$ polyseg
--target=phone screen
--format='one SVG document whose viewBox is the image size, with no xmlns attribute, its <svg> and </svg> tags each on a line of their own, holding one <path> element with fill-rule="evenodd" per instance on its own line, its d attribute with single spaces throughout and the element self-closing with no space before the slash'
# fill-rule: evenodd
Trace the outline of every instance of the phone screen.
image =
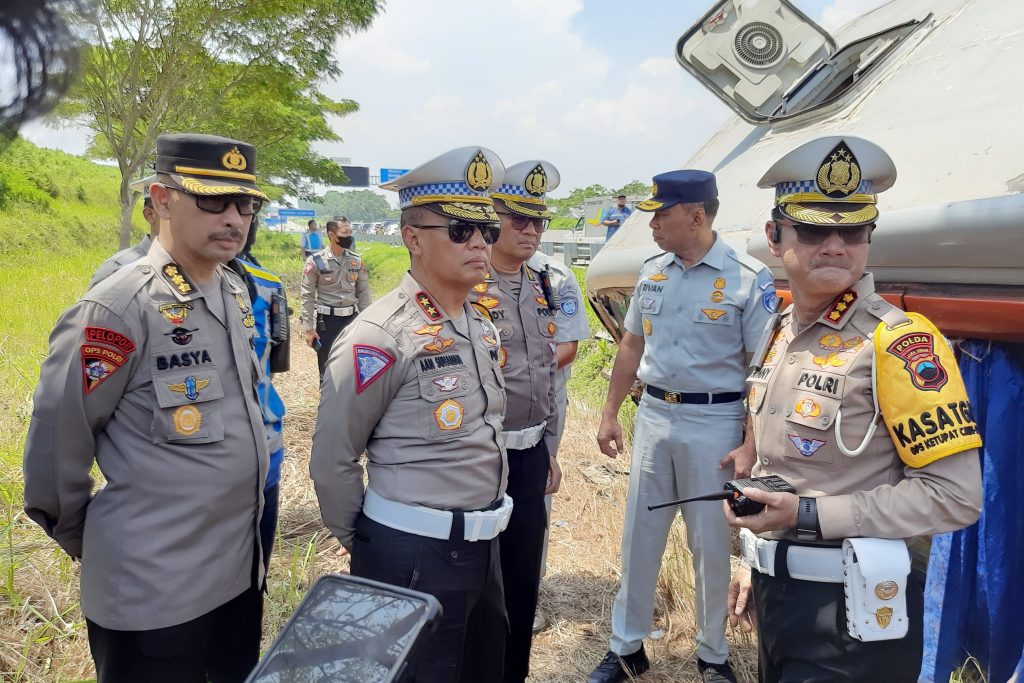
<svg viewBox="0 0 1024 683">
<path fill-rule="evenodd" d="M 437 604 L 434 598 L 354 577 L 332 575 L 321 578 L 308 593 L 267 654 L 248 679 L 249 683 L 295 683 L 309 681 L 330 681 L 340 683 L 385 683 L 395 680 L 421 631 L 437 617 Z"/>
</svg>

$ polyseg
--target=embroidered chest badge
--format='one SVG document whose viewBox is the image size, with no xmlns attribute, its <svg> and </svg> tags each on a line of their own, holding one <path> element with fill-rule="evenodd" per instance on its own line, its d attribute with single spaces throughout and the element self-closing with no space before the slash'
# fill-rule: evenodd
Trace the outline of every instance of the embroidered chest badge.
<svg viewBox="0 0 1024 683">
<path fill-rule="evenodd" d="M 353 348 L 353 357 L 356 375 L 356 393 L 359 394 L 385 373 L 395 362 L 395 358 L 385 351 L 374 346 L 355 344 Z"/>
<path fill-rule="evenodd" d="M 172 324 L 177 325 L 182 325 L 186 320 L 189 312 L 193 307 L 188 303 L 172 302 L 159 305 L 159 311 L 166 320 Z"/>
<path fill-rule="evenodd" d="M 854 353 L 860 350 L 865 344 L 865 340 L 859 335 L 845 341 L 838 333 L 826 333 L 817 341 L 821 349 L 838 352 Z"/>
<path fill-rule="evenodd" d="M 458 386 L 459 378 L 456 376 L 442 376 L 432 380 L 432 383 L 438 387 L 440 391 L 447 393 L 455 390 Z"/>
<path fill-rule="evenodd" d="M 185 394 L 188 399 L 194 401 L 199 398 L 199 391 L 206 388 L 210 384 L 211 380 L 207 379 L 198 379 L 191 375 L 186 377 L 184 382 L 167 385 L 171 391 Z"/>
<path fill-rule="evenodd" d="M 443 328 L 443 325 L 431 324 L 427 324 L 414 331 L 414 334 L 421 335 L 437 336 L 438 332 Z"/>
<path fill-rule="evenodd" d="M 811 457 L 818 450 L 828 442 L 817 439 L 806 439 L 794 434 L 787 434 L 788 438 L 800 453 L 803 457 Z"/>
<path fill-rule="evenodd" d="M 648 277 L 649 280 L 657 282 L 668 280 L 669 276 L 665 275 L 663 272 L 659 272 L 649 276 Z"/>
</svg>

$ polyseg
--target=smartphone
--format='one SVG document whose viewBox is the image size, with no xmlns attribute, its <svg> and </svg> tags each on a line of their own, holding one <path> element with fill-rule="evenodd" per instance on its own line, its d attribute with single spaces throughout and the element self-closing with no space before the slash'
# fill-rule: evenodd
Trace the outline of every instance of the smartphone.
<svg viewBox="0 0 1024 683">
<path fill-rule="evenodd" d="M 410 657 L 425 638 L 435 630 L 441 614 L 440 603 L 431 595 L 349 575 L 326 575 L 314 584 L 283 628 L 264 657 L 248 677 L 246 683 L 309 683 L 327 681 L 342 683 L 389 683 L 399 680 Z"/>
<path fill-rule="evenodd" d="M 313 342 L 312 347 L 314 351 L 318 351 L 322 348 L 322 344 L 319 338 L 315 338 Z"/>
</svg>

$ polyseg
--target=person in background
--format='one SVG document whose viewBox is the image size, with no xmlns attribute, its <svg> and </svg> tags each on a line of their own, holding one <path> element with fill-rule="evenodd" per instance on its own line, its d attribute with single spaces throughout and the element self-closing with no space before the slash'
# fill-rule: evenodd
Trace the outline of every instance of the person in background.
<svg viewBox="0 0 1024 683">
<path fill-rule="evenodd" d="M 152 175 L 144 179 L 130 183 L 129 188 L 134 192 L 139 192 L 143 193 L 142 214 L 150 228 L 149 233 L 145 236 L 134 246 L 120 251 L 109 257 L 96 269 L 89 283 L 90 289 L 128 263 L 132 263 L 148 253 L 151 244 L 157 238 L 160 228 L 160 219 L 154 210 L 149 192 L 149 185 L 156 180 L 156 176 Z"/>
<path fill-rule="evenodd" d="M 527 262 L 528 266 L 538 271 L 548 271 L 552 289 L 556 294 L 555 300 L 556 348 L 557 370 L 555 386 L 555 402 L 557 413 L 557 422 L 553 454 L 557 459 L 557 451 L 565 424 L 568 400 L 567 383 L 571 373 L 571 365 L 576 357 L 579 342 L 590 337 L 589 323 L 583 304 L 585 300 L 574 272 L 563 261 L 553 258 L 538 250 Z M 545 532 L 541 571 L 541 579 L 546 575 L 546 563 L 553 495 L 547 493 L 545 500 L 548 522 Z M 548 622 L 539 600 L 533 624 L 533 633 L 538 632 L 547 626 Z"/>
<path fill-rule="evenodd" d="M 253 216 L 246 242 L 237 258 L 227 264 L 247 283 L 255 324 L 255 351 L 263 372 L 259 383 L 258 394 L 268 441 L 269 466 L 264 488 L 264 507 L 259 527 L 265 569 L 269 570 L 270 559 L 275 539 L 279 507 L 279 491 L 281 471 L 284 456 L 283 425 L 285 406 L 272 382 L 272 374 L 289 371 L 289 326 L 288 307 L 285 289 L 280 277 L 263 267 L 252 253 L 259 225 L 258 216 Z"/>
<path fill-rule="evenodd" d="M 350 249 L 353 243 L 351 225 L 328 220 L 327 233 L 330 245 L 306 259 L 300 286 L 301 306 L 300 322 L 303 327 L 306 343 L 317 352 L 319 374 L 322 380 L 326 363 L 335 339 L 355 318 L 358 313 L 368 307 L 371 301 L 367 271 L 360 255 Z"/>
<path fill-rule="evenodd" d="M 310 219 L 307 225 L 307 231 L 301 235 L 300 242 L 300 248 L 303 260 L 324 248 L 323 237 L 318 229 L 318 225 L 315 219 Z"/>
<path fill-rule="evenodd" d="M 617 200 L 615 205 L 604 210 L 601 219 L 601 224 L 607 227 L 605 242 L 609 241 L 631 214 L 633 210 L 626 203 L 626 195 L 618 195 Z"/>
</svg>

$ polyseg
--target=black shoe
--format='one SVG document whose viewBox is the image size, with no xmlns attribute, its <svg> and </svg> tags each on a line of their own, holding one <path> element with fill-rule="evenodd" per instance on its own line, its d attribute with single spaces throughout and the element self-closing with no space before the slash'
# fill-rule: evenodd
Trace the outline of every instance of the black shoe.
<svg viewBox="0 0 1024 683">
<path fill-rule="evenodd" d="M 601 662 L 590 675 L 587 683 L 622 683 L 633 677 L 641 675 L 650 668 L 650 663 L 642 646 L 639 650 L 628 655 L 618 655 L 610 650 Z"/>
<path fill-rule="evenodd" d="M 708 663 L 698 657 L 697 662 L 699 672 L 702 678 L 703 683 L 736 683 L 736 678 L 728 661 L 720 664 Z"/>
</svg>

